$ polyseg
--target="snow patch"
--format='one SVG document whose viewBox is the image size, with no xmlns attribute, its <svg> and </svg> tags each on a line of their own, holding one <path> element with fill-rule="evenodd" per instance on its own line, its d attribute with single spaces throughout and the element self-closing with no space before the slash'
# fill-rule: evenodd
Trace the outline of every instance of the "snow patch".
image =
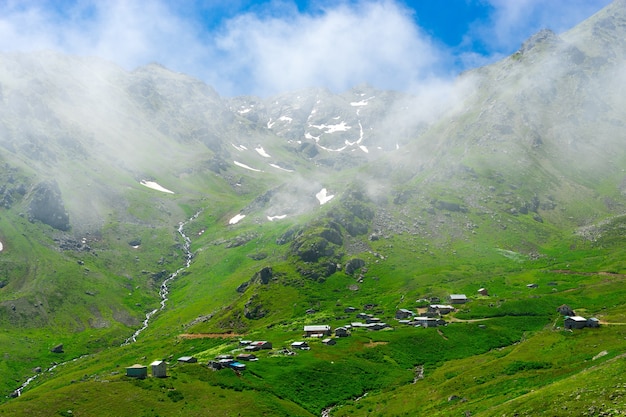
<svg viewBox="0 0 626 417">
<path fill-rule="evenodd" d="M 272 119 L 271 117 L 267 123 L 267 128 L 270 129 L 272 128 L 275 123 Z"/>
<path fill-rule="evenodd" d="M 281 220 L 287 217 L 287 215 L 283 214 L 284 215 L 268 216 L 267 215 L 267 219 L 270 221 L 279 220 Z"/>
<path fill-rule="evenodd" d="M 282 116 L 277 120 L 288 122 L 292 122 L 293 119 L 291 117 L 287 116 Z"/>
<path fill-rule="evenodd" d="M 231 143 L 232 146 L 239 151 L 244 151 L 248 149 L 243 145 L 236 145 Z"/>
<path fill-rule="evenodd" d="M 294 170 L 287 169 L 279 166 L 280 165 L 270 163 L 269 165 L 277 169 L 287 172 L 294 172 Z"/>
<path fill-rule="evenodd" d="M 333 195 L 329 195 L 327 194 L 327 190 L 326 188 L 322 188 L 322 190 L 317 193 L 316 197 L 320 203 L 320 205 L 322 205 L 330 201 L 335 196 Z"/>
<path fill-rule="evenodd" d="M 367 147 L 363 145 L 360 145 L 359 147 L 363 152 L 368 153 L 369 153 L 369 151 Z"/>
<path fill-rule="evenodd" d="M 141 180 L 140 183 L 142 185 L 149 188 L 166 193 L 174 194 L 174 192 L 170 190 L 163 187 L 157 183 L 153 181 Z"/>
<path fill-rule="evenodd" d="M 370 100 L 374 98 L 376 96 L 373 96 L 366 99 L 356 102 L 351 102 L 350 105 L 354 107 L 367 106 L 369 101 Z"/>
<path fill-rule="evenodd" d="M 256 169 L 244 164 L 237 161 L 233 161 L 235 165 L 236 165 L 243 168 L 256 172 L 263 172 L 262 170 Z"/>
<path fill-rule="evenodd" d="M 266 152 L 262 146 L 258 146 L 255 150 L 258 154 L 266 158 L 271 158 L 271 156 Z"/>
<path fill-rule="evenodd" d="M 309 126 L 324 131 L 324 133 L 332 133 L 346 131 L 352 128 L 350 127 L 352 126 L 347 125 L 345 121 L 342 121 L 341 123 L 333 125 L 328 125 L 324 124 L 318 125 L 314 125 L 310 124 Z"/>
<path fill-rule="evenodd" d="M 229 224 L 232 225 L 236 224 L 244 218 L 247 216 L 243 214 L 238 214 L 229 220 Z"/>
<path fill-rule="evenodd" d="M 3 245 L 1 241 L 0 244 L 0 253 L 3 249 Z"/>
</svg>

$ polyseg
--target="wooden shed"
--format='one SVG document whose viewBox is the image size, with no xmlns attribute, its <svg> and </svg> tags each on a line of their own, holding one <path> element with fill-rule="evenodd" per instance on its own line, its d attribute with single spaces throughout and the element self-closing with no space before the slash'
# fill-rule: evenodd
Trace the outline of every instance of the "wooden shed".
<svg viewBox="0 0 626 417">
<path fill-rule="evenodd" d="M 147 376 L 147 367 L 144 365 L 139 364 L 135 364 L 131 366 L 126 368 L 126 376 L 130 377 L 139 378 L 146 378 Z"/>
<path fill-rule="evenodd" d="M 156 360 L 158 361 L 155 361 L 150 364 L 151 370 L 152 375 L 153 377 L 164 378 L 167 376 L 166 371 L 166 362 L 161 360 Z"/>
</svg>

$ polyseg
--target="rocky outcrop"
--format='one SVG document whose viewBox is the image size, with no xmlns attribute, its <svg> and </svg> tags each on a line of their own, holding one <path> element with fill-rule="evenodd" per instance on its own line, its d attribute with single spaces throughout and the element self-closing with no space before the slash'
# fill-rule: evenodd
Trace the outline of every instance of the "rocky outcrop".
<svg viewBox="0 0 626 417">
<path fill-rule="evenodd" d="M 361 259 L 357 258 L 355 258 L 348 261 L 345 266 L 345 272 L 350 275 L 354 274 L 358 269 L 363 267 L 364 265 L 365 267 L 365 261 Z"/>
<path fill-rule="evenodd" d="M 274 278 L 274 274 L 271 267 L 265 267 L 255 273 L 251 279 L 243 283 L 237 287 L 236 292 L 243 293 L 251 285 L 256 283 L 266 285 Z"/>
<path fill-rule="evenodd" d="M 31 222 L 39 221 L 61 231 L 66 231 L 70 229 L 69 215 L 66 211 L 58 184 L 54 181 L 45 181 L 36 185 L 31 192 L 30 203 L 28 209 L 28 217 Z"/>
<path fill-rule="evenodd" d="M 254 294 L 244 306 L 244 316 L 249 319 L 256 320 L 264 317 L 270 312 L 264 306 L 258 299 L 258 295 Z"/>
</svg>

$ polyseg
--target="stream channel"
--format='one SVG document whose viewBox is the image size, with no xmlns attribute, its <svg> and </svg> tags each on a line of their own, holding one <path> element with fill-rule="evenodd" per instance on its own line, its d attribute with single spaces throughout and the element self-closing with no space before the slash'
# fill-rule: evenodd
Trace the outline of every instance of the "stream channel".
<svg viewBox="0 0 626 417">
<path fill-rule="evenodd" d="M 159 291 L 160 303 L 159 307 L 147 313 L 141 327 L 134 332 L 131 336 L 124 341 L 121 346 L 125 346 L 132 343 L 136 342 L 137 338 L 143 331 L 147 329 L 153 316 L 164 309 L 168 300 L 169 290 L 168 285 L 185 270 L 190 267 L 193 256 L 191 249 L 191 240 L 184 232 L 184 227 L 190 222 L 196 219 L 202 211 L 198 211 L 197 213 L 186 221 L 179 223 L 177 230 L 183 241 L 182 249 L 184 254 L 184 265 L 166 278 L 161 285 Z M 58 364 L 54 364 L 42 372 L 37 373 L 29 378 L 18 388 L 10 395 L 14 398 L 21 396 L 23 390 L 40 375 L 44 372 L 50 372 L 58 367 L 77 360 L 88 355 L 81 356 Z"/>
</svg>

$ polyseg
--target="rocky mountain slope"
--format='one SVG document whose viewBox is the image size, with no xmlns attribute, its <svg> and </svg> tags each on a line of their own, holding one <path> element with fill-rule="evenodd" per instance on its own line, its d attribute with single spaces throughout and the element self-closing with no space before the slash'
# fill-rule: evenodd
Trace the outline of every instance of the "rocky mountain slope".
<svg viewBox="0 0 626 417">
<path fill-rule="evenodd" d="M 433 416 L 472 410 L 487 416 L 492 406 L 508 413 L 507 402 L 526 388 L 546 392 L 588 368 L 559 360 L 566 338 L 590 356 L 589 336 L 562 332 L 555 308 L 567 302 L 606 321 L 620 322 L 624 270 L 623 229 L 626 207 L 625 96 L 626 2 L 619 0 L 563 35 L 541 30 L 501 62 L 463 74 L 451 85 L 441 85 L 437 97 L 379 90 L 365 85 L 337 94 L 320 88 L 268 97 L 223 98 L 202 82 L 153 64 L 128 72 L 102 60 L 47 52 L 0 55 L 0 260 L 0 344 L 6 349 L 0 361 L 1 391 L 7 396 L 38 371 L 49 368 L 16 400 L 3 399 L 0 413 L 45 414 L 28 400 L 37 396 L 66 414 L 70 408 L 62 398 L 76 398 L 73 410 L 94 410 L 92 392 L 141 397 L 142 411 L 158 405 L 148 398 L 156 392 L 175 403 L 181 398 L 163 392 L 186 392 L 190 415 L 201 415 L 208 395 L 225 416 L 236 410 L 220 390 L 247 403 L 249 414 L 312 415 L 331 405 L 344 416 L 384 412 L 379 406 L 389 399 L 395 414 L 420 415 L 401 399 L 425 388 L 412 379 L 417 371 L 442 402 L 425 406 Z M 202 360 L 235 350 L 239 338 L 273 339 L 285 345 L 300 337 L 303 324 L 332 323 L 334 328 L 353 320 L 344 307 L 353 306 L 392 319 L 396 308 L 424 308 L 423 300 L 463 292 L 471 294 L 472 302 L 444 329 L 400 329 L 378 333 L 357 333 L 334 353 L 325 351 L 300 358 L 263 357 L 257 370 L 243 378 L 175 366 L 175 354 L 197 353 Z M 168 358 L 176 376 L 162 385 L 125 380 L 119 368 L 151 357 Z M 598 366 L 614 367 L 624 340 L 619 330 L 606 325 L 598 334 L 609 353 Z M 470 377 L 482 381 L 481 387 L 445 401 L 447 390 L 467 384 Z M 466 371 L 472 360 L 493 362 L 500 373 Z M 528 351 L 545 350 L 545 360 L 531 363 Z M 528 282 L 542 282 L 536 294 L 526 291 Z M 321 383 L 302 387 L 299 374 Z M 511 376 L 523 372 L 525 386 L 520 388 Z M 491 296 L 474 296 L 479 287 L 490 287 Z M 367 409 L 354 400 L 367 392 Z M 486 327 L 459 327 L 487 319 Z M 146 329 L 134 343 L 129 337 L 139 328 Z M 502 386 L 502 393 L 494 394 L 489 381 Z M 331 370 L 334 362 L 351 371 Z M 210 335 L 195 340 L 181 334 Z M 559 370 L 551 380 L 544 370 Z M 253 404 L 262 395 L 268 402 Z"/>
</svg>

